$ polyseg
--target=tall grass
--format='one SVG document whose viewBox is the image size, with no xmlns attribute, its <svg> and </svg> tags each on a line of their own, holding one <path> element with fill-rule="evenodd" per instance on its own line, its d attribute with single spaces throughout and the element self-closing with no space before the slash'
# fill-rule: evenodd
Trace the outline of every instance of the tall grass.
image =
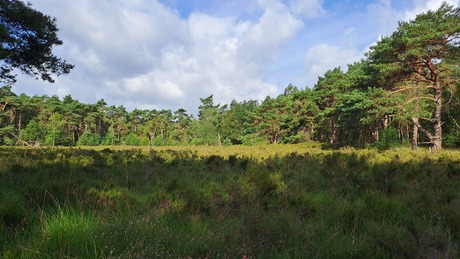
<svg viewBox="0 0 460 259">
<path fill-rule="evenodd" d="M 170 257 L 215 258 L 315 258 L 391 258 L 398 257 L 421 258 L 454 258 L 459 256 L 460 209 L 460 151 L 446 151 L 434 154 L 398 149 L 381 152 L 373 150 L 324 150 L 315 144 L 301 145 L 242 147 L 189 147 L 146 149 L 0 148 L 0 256 L 10 258 L 115 258 L 166 258 Z"/>
</svg>

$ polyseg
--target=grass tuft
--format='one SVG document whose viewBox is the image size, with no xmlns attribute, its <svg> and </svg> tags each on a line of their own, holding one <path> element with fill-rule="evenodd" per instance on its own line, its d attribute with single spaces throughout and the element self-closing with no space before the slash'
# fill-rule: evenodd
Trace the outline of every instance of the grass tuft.
<svg viewBox="0 0 460 259">
<path fill-rule="evenodd" d="M 444 151 L 433 154 L 413 152 L 402 148 L 380 151 L 365 149 L 322 150 L 317 144 L 296 145 L 276 145 L 213 147 L 166 147 L 134 149 L 128 147 L 106 148 L 20 148 L 0 147 L 0 257 L 7 258 L 275 258 L 407 258 L 459 258 L 460 208 L 460 151 Z"/>
</svg>

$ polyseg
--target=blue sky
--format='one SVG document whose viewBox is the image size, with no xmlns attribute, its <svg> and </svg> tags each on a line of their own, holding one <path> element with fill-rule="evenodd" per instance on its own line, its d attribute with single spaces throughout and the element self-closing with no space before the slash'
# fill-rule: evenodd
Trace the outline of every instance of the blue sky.
<svg viewBox="0 0 460 259">
<path fill-rule="evenodd" d="M 396 29 L 398 21 L 413 19 L 416 14 L 440 7 L 440 0 L 215 0 L 42 0 L 29 0 L 35 9 L 57 18 L 60 37 L 65 44 L 54 49 L 55 54 L 74 64 L 75 68 L 70 74 L 59 77 L 54 84 L 45 83 L 20 75 L 13 91 L 33 95 L 57 95 L 61 97 L 69 94 L 74 98 L 86 103 L 94 103 L 103 98 L 110 105 L 123 105 L 129 109 L 173 109 L 185 108 L 190 113 L 196 114 L 200 98 L 213 94 L 216 103 L 227 104 L 234 99 L 239 101 L 253 99 L 262 100 L 268 95 L 275 96 L 283 92 L 284 88 L 291 83 L 301 88 L 312 87 L 327 70 L 339 66 L 346 70 L 347 64 L 360 60 L 369 47 L 383 35 L 389 35 Z M 447 3 L 458 5 L 460 0 L 448 0 Z"/>
</svg>

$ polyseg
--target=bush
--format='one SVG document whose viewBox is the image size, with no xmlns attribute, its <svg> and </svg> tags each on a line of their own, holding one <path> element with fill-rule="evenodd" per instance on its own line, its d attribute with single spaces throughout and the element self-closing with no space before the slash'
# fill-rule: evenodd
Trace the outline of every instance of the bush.
<svg viewBox="0 0 460 259">
<path fill-rule="evenodd" d="M 98 133 L 92 133 L 89 131 L 85 131 L 80 137 L 77 143 L 77 145 L 84 146 L 96 146 L 100 144 L 101 143 L 101 139 Z"/>
<path fill-rule="evenodd" d="M 376 144 L 376 147 L 381 150 L 385 150 L 401 146 L 401 143 L 397 129 L 392 127 L 387 127 L 389 128 L 382 129 L 379 133 L 379 140 Z"/>
<path fill-rule="evenodd" d="M 452 133 L 447 135 L 446 135 L 443 141 L 443 146 L 449 148 L 456 148 L 460 147 L 460 134 L 458 133 Z"/>
<path fill-rule="evenodd" d="M 115 138 L 113 133 L 109 132 L 110 133 L 105 134 L 103 138 L 102 139 L 102 145 L 108 146 L 112 145 L 116 145 L 116 143 Z"/>
<path fill-rule="evenodd" d="M 126 145 L 133 146 L 139 146 L 140 141 L 138 136 L 132 132 L 127 135 L 123 137 L 123 141 Z"/>
<path fill-rule="evenodd" d="M 139 145 L 142 146 L 148 146 L 150 145 L 150 141 L 148 137 L 144 136 L 140 138 L 140 140 Z"/>
<path fill-rule="evenodd" d="M 24 141 L 31 142 L 35 142 L 40 140 L 43 136 L 44 128 L 38 123 L 34 120 L 33 120 L 29 122 L 25 128 L 21 130 L 21 136 Z"/>
<path fill-rule="evenodd" d="M 268 140 L 264 137 L 258 136 L 255 134 L 249 134 L 242 136 L 239 140 L 241 141 L 243 145 L 250 146 L 259 145 L 268 144 Z"/>
<path fill-rule="evenodd" d="M 223 140 L 222 145 L 225 146 L 231 146 L 232 145 L 232 141 L 228 138 L 227 138 Z"/>
<path fill-rule="evenodd" d="M 160 135 L 159 135 L 155 137 L 153 141 L 153 145 L 156 146 L 163 146 L 165 145 L 163 137 Z"/>
</svg>

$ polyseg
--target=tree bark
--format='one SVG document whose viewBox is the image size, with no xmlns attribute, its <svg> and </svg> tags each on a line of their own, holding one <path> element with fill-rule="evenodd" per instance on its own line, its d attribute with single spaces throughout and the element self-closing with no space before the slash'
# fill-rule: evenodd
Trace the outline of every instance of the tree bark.
<svg viewBox="0 0 460 259">
<path fill-rule="evenodd" d="M 329 142 L 330 144 L 334 144 L 335 143 L 337 139 L 337 135 L 336 120 L 335 116 L 332 116 L 331 119 L 331 134 L 329 138 Z"/>
<path fill-rule="evenodd" d="M 435 150 L 441 150 L 442 148 L 442 87 L 440 83 L 438 78 L 435 82 L 435 111 L 434 118 L 435 116 L 434 131 L 434 135 L 432 141 L 434 151 Z"/>
<path fill-rule="evenodd" d="M 18 125 L 18 139 L 19 141 L 21 140 L 21 136 L 22 120 L 22 111 L 19 112 Z"/>
<path fill-rule="evenodd" d="M 377 143 L 379 140 L 379 128 L 377 127 L 376 126 L 372 132 L 372 135 L 374 143 Z"/>
<path fill-rule="evenodd" d="M 413 123 L 417 126 L 418 130 L 424 134 L 425 135 L 426 135 L 430 142 L 430 151 L 438 150 L 440 149 L 436 149 L 440 147 L 436 146 L 436 136 L 434 136 L 421 126 L 418 120 L 413 120 L 416 118 L 412 118 Z"/>
<path fill-rule="evenodd" d="M 412 137 L 412 150 L 417 150 L 418 146 L 418 126 L 419 118 L 412 118 L 413 123 L 413 127 L 412 132 L 413 132 Z"/>
</svg>

